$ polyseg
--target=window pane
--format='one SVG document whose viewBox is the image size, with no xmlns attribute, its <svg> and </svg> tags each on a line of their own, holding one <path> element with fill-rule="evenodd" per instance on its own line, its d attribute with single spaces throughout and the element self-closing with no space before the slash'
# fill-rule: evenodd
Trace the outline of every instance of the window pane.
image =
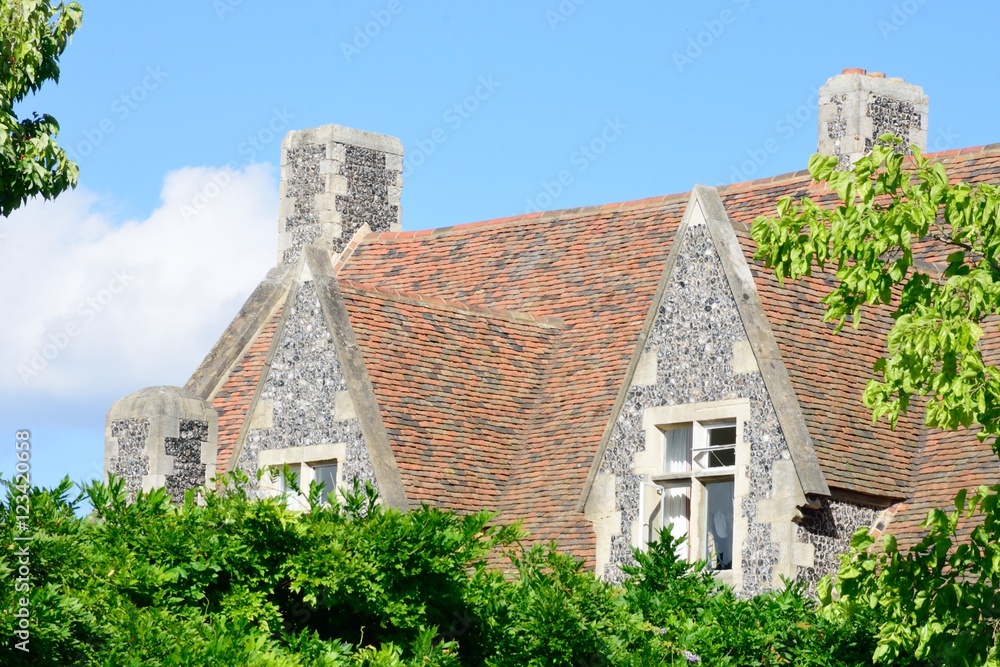
<svg viewBox="0 0 1000 667">
<path fill-rule="evenodd" d="M 668 486 L 664 489 L 663 500 L 663 524 L 672 526 L 671 533 L 674 538 L 685 538 L 684 543 L 678 548 L 678 557 L 684 560 L 688 560 L 689 554 L 688 543 L 690 519 L 690 485 L 678 486 Z"/>
<path fill-rule="evenodd" d="M 317 484 L 322 484 L 323 488 L 320 496 L 321 502 L 328 502 L 329 495 L 335 494 L 337 473 L 337 463 L 326 464 L 313 466 L 314 478 Z"/>
<path fill-rule="evenodd" d="M 707 441 L 706 445 L 708 451 L 698 456 L 698 461 L 702 468 L 711 468 L 735 466 L 736 425 L 714 425 L 706 427 Z"/>
<path fill-rule="evenodd" d="M 727 570 L 732 568 L 733 556 L 733 542 L 734 504 L 733 500 L 734 490 L 734 482 L 730 480 L 705 483 L 707 502 L 706 525 L 705 537 L 706 557 L 710 566 L 718 570 Z"/>
<path fill-rule="evenodd" d="M 713 427 L 708 429 L 709 439 L 708 447 L 717 447 L 729 445 L 735 445 L 736 441 L 736 425 L 731 426 Z"/>
<path fill-rule="evenodd" d="M 300 464 L 291 464 L 286 467 L 291 476 L 286 479 L 285 470 L 285 465 L 278 469 L 278 491 L 293 494 L 298 491 L 301 481 L 301 468 Z"/>
<path fill-rule="evenodd" d="M 729 449 L 724 449 L 712 451 L 709 454 L 709 460 L 708 467 L 718 467 L 735 466 L 735 448 L 727 448 Z"/>
<path fill-rule="evenodd" d="M 673 473 L 686 472 L 690 470 L 690 459 L 692 436 L 692 428 L 689 426 L 665 431 L 666 447 L 664 472 Z"/>
</svg>

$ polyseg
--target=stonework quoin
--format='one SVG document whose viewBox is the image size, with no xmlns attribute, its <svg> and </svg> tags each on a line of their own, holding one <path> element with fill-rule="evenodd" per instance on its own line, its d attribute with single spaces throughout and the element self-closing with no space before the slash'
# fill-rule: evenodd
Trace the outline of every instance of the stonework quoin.
<svg viewBox="0 0 1000 667">
<path fill-rule="evenodd" d="M 206 485 L 215 475 L 218 435 L 218 420 L 216 412 L 208 403 L 192 393 L 178 387 L 163 386 L 144 389 L 118 400 L 107 414 L 104 472 L 124 478 L 127 497 L 132 500 L 140 490 L 145 492 L 163 486 L 176 502 L 182 501 L 186 490 Z"/>
<path fill-rule="evenodd" d="M 279 196 L 279 264 L 295 262 L 305 245 L 317 245 L 339 253 L 359 229 L 366 225 L 372 231 L 398 231 L 400 227 L 400 198 L 402 179 L 403 147 L 397 138 L 334 125 L 329 125 L 311 129 L 289 132 L 282 144 L 281 180 Z"/>
<path fill-rule="evenodd" d="M 881 73 L 867 73 L 863 70 L 851 69 L 829 79 L 819 92 L 819 132 L 818 153 L 837 156 L 840 169 L 848 169 L 860 158 L 869 153 L 882 135 L 889 133 L 903 139 L 901 150 L 908 152 L 911 145 L 915 145 L 923 152 L 927 147 L 927 130 L 928 98 L 920 87 L 897 78 L 885 78 Z"/>
</svg>

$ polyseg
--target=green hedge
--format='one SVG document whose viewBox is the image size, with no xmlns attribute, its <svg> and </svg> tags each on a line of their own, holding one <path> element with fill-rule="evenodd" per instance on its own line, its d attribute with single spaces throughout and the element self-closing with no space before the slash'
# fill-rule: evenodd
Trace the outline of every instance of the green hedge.
<svg viewBox="0 0 1000 667">
<path fill-rule="evenodd" d="M 1 665 L 158 666 L 242 665 L 261 666 L 419 665 L 427 666 L 782 665 L 869 665 L 875 645 L 873 623 L 862 614 L 838 617 L 820 613 L 799 585 L 748 600 L 736 597 L 701 567 L 676 561 L 676 544 L 668 539 L 639 554 L 627 583 L 619 588 L 596 579 L 575 560 L 550 545 L 521 549 L 519 528 L 492 524 L 490 513 L 463 515 L 428 507 L 404 513 L 382 507 L 371 489 L 346 494 L 341 507 L 314 505 L 310 513 L 289 512 L 281 499 L 253 499 L 243 491 L 246 480 L 237 474 L 224 478 L 225 489 L 174 507 L 161 489 L 126 502 L 121 480 L 87 485 L 74 500 L 68 479 L 54 489 L 8 487 L 2 510 L 0 565 L 2 620 Z M 22 600 L 30 614 L 28 652 L 17 649 Z M 20 527 L 14 514 L 23 490 L 29 495 L 30 521 Z M 488 566 L 502 552 L 512 565 L 506 574 Z M 29 572 L 28 591 L 16 590 L 24 558 Z M 84 500 L 95 508 L 88 517 L 77 516 Z M 32 541 L 16 541 L 25 527 Z"/>
</svg>

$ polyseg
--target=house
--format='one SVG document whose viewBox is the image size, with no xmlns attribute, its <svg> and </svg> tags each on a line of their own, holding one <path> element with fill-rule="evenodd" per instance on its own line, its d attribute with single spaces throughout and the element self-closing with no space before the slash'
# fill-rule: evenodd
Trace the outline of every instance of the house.
<svg viewBox="0 0 1000 667">
<path fill-rule="evenodd" d="M 873 312 L 860 329 L 835 334 L 821 319 L 829 275 L 781 285 L 754 255 L 749 225 L 784 196 L 832 200 L 804 171 L 716 188 L 697 185 L 688 193 L 413 232 L 400 231 L 402 147 L 398 139 L 337 126 L 290 132 L 282 146 L 278 260 L 184 388 L 155 386 L 118 400 L 108 413 L 105 470 L 125 477 L 129 493 L 164 485 L 175 497 L 225 471 L 294 468 L 304 484 L 314 479 L 341 486 L 360 480 L 375 483 L 385 504 L 406 509 L 424 503 L 462 510 L 495 509 L 502 520 L 522 520 L 534 541 L 555 540 L 610 581 L 622 578 L 620 566 L 667 525 L 688 538 L 688 557 L 707 558 L 726 581 L 748 594 L 780 585 L 781 575 L 811 581 L 835 569 L 854 529 L 863 525 L 913 541 L 928 507 L 947 505 L 957 488 L 995 481 L 998 461 L 969 433 L 937 433 L 905 414 L 895 431 L 873 422 L 859 399 L 892 321 L 887 310 Z M 928 99 L 915 84 L 847 69 L 820 89 L 820 148 L 847 166 L 887 130 L 926 147 Z M 1000 145 L 937 154 L 957 179 L 996 182 L 1000 176 Z M 259 491 L 273 494 L 286 486 L 281 475 L 264 475 Z M 929 247 L 921 262 L 940 260 Z"/>
</svg>

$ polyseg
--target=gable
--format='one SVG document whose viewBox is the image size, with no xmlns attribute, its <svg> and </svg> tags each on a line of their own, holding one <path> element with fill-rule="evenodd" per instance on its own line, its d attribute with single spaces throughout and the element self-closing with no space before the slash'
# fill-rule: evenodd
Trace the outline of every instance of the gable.
<svg viewBox="0 0 1000 667">
<path fill-rule="evenodd" d="M 313 280 L 301 280 L 294 284 L 287 299 L 273 357 L 263 377 L 249 428 L 239 450 L 234 452 L 232 467 L 241 469 L 253 479 L 258 469 L 259 452 L 295 447 L 340 443 L 346 443 L 344 479 L 377 482 L 347 387 L 342 367 L 324 318 L 317 288 Z"/>
<path fill-rule="evenodd" d="M 791 520 L 807 502 L 805 493 L 829 493 L 807 439 L 792 446 L 793 428 L 805 433 L 804 423 L 792 423 L 797 416 L 779 402 L 794 396 L 772 351 L 774 345 L 733 231 L 713 189 L 699 187 L 693 192 L 681 226 L 676 233 L 655 300 L 633 356 L 633 362 L 584 498 L 589 516 L 598 528 L 599 552 L 608 555 L 598 566 L 610 580 L 621 579 L 620 565 L 631 562 L 631 548 L 644 544 L 646 487 L 656 488 L 649 480 L 664 471 L 660 446 L 661 430 L 703 419 L 732 421 L 739 433 L 735 467 L 735 543 L 739 549 L 733 567 L 733 585 L 752 592 L 772 586 L 777 573 L 794 575 L 796 566 L 807 564 L 808 550 L 796 549 Z"/>
</svg>

